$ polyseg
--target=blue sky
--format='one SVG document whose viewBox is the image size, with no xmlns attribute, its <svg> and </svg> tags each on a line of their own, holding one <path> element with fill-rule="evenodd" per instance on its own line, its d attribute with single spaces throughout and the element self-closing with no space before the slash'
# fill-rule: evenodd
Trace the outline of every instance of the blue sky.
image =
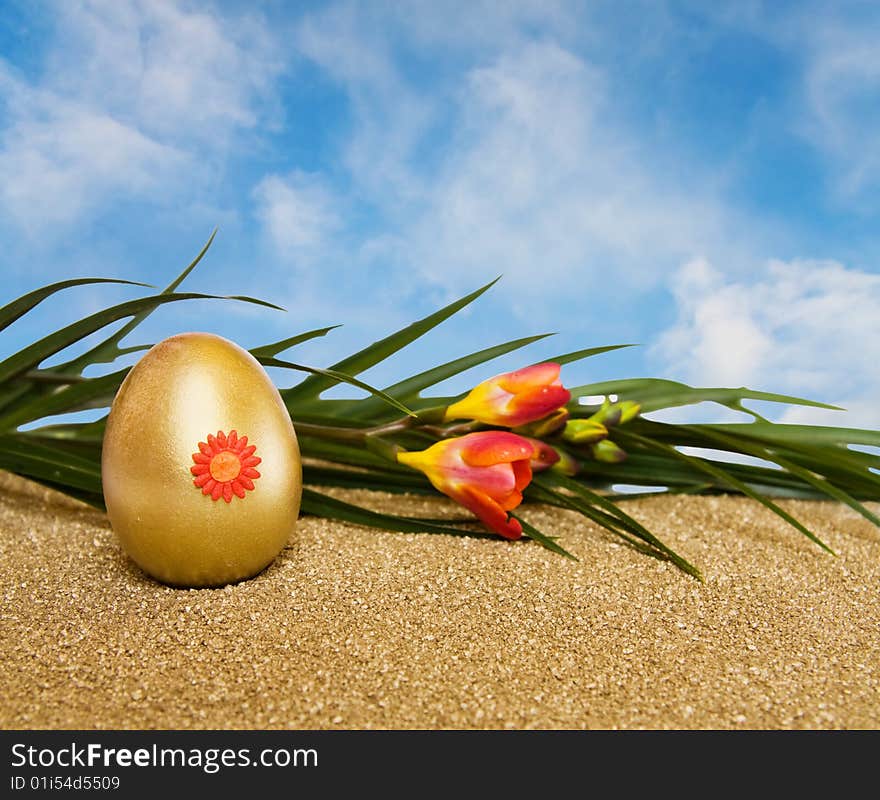
<svg viewBox="0 0 880 800">
<path fill-rule="evenodd" d="M 162 309 L 144 327 L 148 341 L 182 330 L 211 330 L 251 346 L 314 327 L 341 323 L 345 326 L 301 348 L 295 358 L 321 367 L 502 274 L 500 282 L 470 309 L 365 378 L 380 383 L 505 339 L 548 331 L 557 337 L 460 379 L 456 388 L 507 368 L 579 347 L 634 341 L 641 346 L 565 369 L 568 384 L 626 376 L 666 377 L 704 385 L 744 385 L 843 404 L 846 416 L 791 409 L 776 418 L 880 427 L 880 320 L 880 6 L 872 3 L 688 2 L 228 2 L 6 0 L 0 9 L 0 233 L 4 301 L 50 281 L 85 274 L 166 283 L 195 255 L 216 225 L 220 233 L 185 289 L 266 297 L 288 308 L 285 314 L 229 303 L 202 302 Z M 133 293 L 104 286 L 75 290 L 4 332 L 3 355 L 54 327 Z"/>
</svg>

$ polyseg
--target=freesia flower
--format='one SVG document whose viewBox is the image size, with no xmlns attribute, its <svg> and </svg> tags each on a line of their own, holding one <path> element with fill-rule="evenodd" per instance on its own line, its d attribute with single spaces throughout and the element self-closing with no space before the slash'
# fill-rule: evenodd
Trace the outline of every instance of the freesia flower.
<svg viewBox="0 0 880 800">
<path fill-rule="evenodd" d="M 508 512 L 522 503 L 522 490 L 531 482 L 532 472 L 530 462 L 534 454 L 534 447 L 528 439 L 506 431 L 484 431 L 439 441 L 425 450 L 416 452 L 402 451 L 397 454 L 398 461 L 423 472 L 437 489 L 473 512 L 492 530 L 509 539 L 519 539 L 523 528 L 517 520 L 509 517 Z"/>
<path fill-rule="evenodd" d="M 559 378 L 560 364 L 549 362 L 528 367 L 491 378 L 475 386 L 466 397 L 447 408 L 444 420 L 469 418 L 491 425 L 514 427 L 538 420 L 558 410 L 570 400 L 571 394 L 562 384 Z"/>
</svg>

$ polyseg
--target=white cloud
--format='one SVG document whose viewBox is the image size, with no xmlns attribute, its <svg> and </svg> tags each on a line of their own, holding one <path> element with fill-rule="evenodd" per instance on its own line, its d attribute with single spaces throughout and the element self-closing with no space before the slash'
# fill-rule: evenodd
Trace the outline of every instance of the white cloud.
<svg viewBox="0 0 880 800">
<path fill-rule="evenodd" d="M 804 79 L 808 113 L 804 128 L 812 142 L 832 158 L 839 176 L 838 188 L 844 197 L 857 197 L 880 183 L 880 52 L 877 47 L 878 25 L 843 24 L 836 21 L 826 26 L 812 28 Z"/>
<path fill-rule="evenodd" d="M 153 135 L 182 139 L 212 140 L 234 128 L 254 128 L 273 101 L 275 80 L 284 67 L 280 44 L 263 20 L 256 16 L 223 14 L 212 8 L 199 9 L 177 0 L 89 0 L 85 2 L 62 4 L 59 26 L 65 41 L 50 55 L 51 85 L 57 93 L 76 97 L 82 102 L 105 109 L 108 113 L 136 121 L 137 126 Z"/>
<path fill-rule="evenodd" d="M 120 191 L 133 198 L 166 185 L 186 163 L 186 156 L 174 147 L 162 144 L 102 113 L 94 112 L 79 104 L 66 102 L 48 93 L 35 92 L 17 87 L 13 114 L 15 121 L 0 136 L 0 208 L 24 231 L 33 236 L 45 233 L 45 227 L 71 223 L 110 194 Z"/>
<path fill-rule="evenodd" d="M 475 270 L 503 271 L 512 291 L 539 290 L 540 284 L 556 291 L 561 282 L 568 282 L 586 298 L 590 286 L 605 283 L 610 270 L 616 268 L 614 280 L 645 285 L 657 280 L 665 264 L 702 250 L 718 233 L 717 203 L 706 193 L 685 194 L 660 184 L 633 139 L 607 121 L 608 101 L 605 77 L 601 71 L 553 42 L 523 44 L 470 73 L 459 97 L 459 128 L 455 148 L 428 190 L 426 209 L 412 225 L 412 243 L 427 272 L 468 276 Z"/>
<path fill-rule="evenodd" d="M 829 3 L 816 0 L 792 4 L 755 2 L 747 4 L 703 4 L 699 11 L 726 30 L 744 29 L 748 34 L 771 44 L 785 65 L 783 73 L 789 92 L 777 103 L 778 125 L 809 142 L 820 156 L 835 200 L 863 212 L 876 213 L 876 191 L 880 178 L 880 51 L 877 46 L 880 29 L 880 7 L 875 3 Z"/>
<path fill-rule="evenodd" d="M 265 176 L 254 189 L 255 214 L 261 225 L 263 231 L 278 255 L 288 259 L 319 254 L 328 248 L 330 235 L 340 227 L 340 220 L 336 212 L 337 203 L 328 188 L 315 176 L 298 171 L 285 177 L 274 175 Z"/>
<path fill-rule="evenodd" d="M 530 2 L 499 9 L 497 5 L 476 5 L 461 16 L 440 7 L 422 7 L 423 14 L 368 14 L 361 5 L 343 4 L 306 20 L 298 32 L 301 52 L 327 70 L 350 96 L 355 120 L 342 156 L 357 197 L 387 223 L 381 235 L 363 244 L 357 257 L 375 259 L 400 285 L 414 279 L 455 293 L 504 273 L 499 290 L 520 304 L 520 313 L 535 318 L 534 295 L 559 296 L 563 283 L 573 288 L 561 300 L 582 306 L 598 289 L 620 297 L 631 288 L 649 289 L 683 260 L 721 243 L 735 251 L 734 237 L 725 234 L 732 216 L 707 181 L 696 181 L 676 171 L 676 183 L 657 170 L 651 147 L 613 120 L 614 97 L 605 73 L 565 42 L 577 36 L 569 16 L 557 7 L 543 20 Z M 407 44 L 421 47 L 418 56 L 439 70 L 430 94 L 419 92 L 419 80 L 411 74 Z M 451 16 L 460 21 L 457 47 L 443 33 Z M 450 48 L 467 55 L 451 66 Z"/>
<path fill-rule="evenodd" d="M 698 385 L 745 386 L 766 391 L 790 394 L 842 406 L 850 411 L 846 423 L 880 427 L 880 412 L 875 402 L 880 393 L 880 342 L 877 311 L 880 306 L 880 275 L 866 273 L 829 261 L 769 261 L 763 273 L 751 282 L 727 278 L 705 261 L 694 261 L 683 266 L 670 287 L 676 303 L 677 319 L 653 347 L 652 357 L 661 364 L 663 373 Z M 785 418 L 789 421 L 821 421 L 842 425 L 842 415 L 803 409 L 791 409 Z"/>
<path fill-rule="evenodd" d="M 0 59 L 0 91 L 6 106 L 5 122 L 0 130 L 0 210 L 25 233 L 45 235 L 48 226 L 71 224 L 115 202 L 147 197 L 170 203 L 220 171 L 238 130 L 249 130 L 273 116 L 274 81 L 283 67 L 276 40 L 265 24 L 255 17 L 233 18 L 189 9 L 182 3 L 160 0 L 155 2 L 90 0 L 60 5 L 43 73 L 36 79 L 13 73 Z"/>
</svg>

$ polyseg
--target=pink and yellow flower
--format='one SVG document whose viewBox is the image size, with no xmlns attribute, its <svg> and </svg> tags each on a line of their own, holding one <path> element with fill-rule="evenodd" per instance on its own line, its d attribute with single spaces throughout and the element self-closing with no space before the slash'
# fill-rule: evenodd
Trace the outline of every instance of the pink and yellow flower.
<svg viewBox="0 0 880 800">
<path fill-rule="evenodd" d="M 514 427 L 541 419 L 556 411 L 569 402 L 571 395 L 559 380 L 560 364 L 549 362 L 528 367 L 491 378 L 475 386 L 465 398 L 449 406 L 446 410 L 444 420 L 471 419 L 491 425 Z"/>
<path fill-rule="evenodd" d="M 535 454 L 533 444 L 523 437 L 504 431 L 485 431 L 439 441 L 425 450 L 416 452 L 402 451 L 397 454 L 398 461 L 423 472 L 437 489 L 473 512 L 492 530 L 509 539 L 519 539 L 523 532 L 519 522 L 507 513 L 522 503 L 522 492 L 532 479 L 531 460 Z"/>
</svg>

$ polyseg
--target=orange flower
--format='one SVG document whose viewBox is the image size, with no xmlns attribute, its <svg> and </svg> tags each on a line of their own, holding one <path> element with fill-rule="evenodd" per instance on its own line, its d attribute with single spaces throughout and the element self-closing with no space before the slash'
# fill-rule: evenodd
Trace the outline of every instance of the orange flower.
<svg viewBox="0 0 880 800">
<path fill-rule="evenodd" d="M 523 528 L 517 520 L 509 517 L 507 512 L 517 507 L 522 501 L 522 492 L 533 476 L 530 462 L 534 455 L 534 446 L 526 438 L 504 431 L 485 431 L 439 441 L 425 450 L 416 452 L 401 451 L 397 455 L 398 461 L 423 472 L 436 488 L 473 512 L 492 530 L 509 539 L 519 539 Z"/>
<path fill-rule="evenodd" d="M 541 419 L 565 405 L 570 400 L 571 394 L 559 381 L 560 364 L 549 362 L 528 367 L 491 378 L 477 385 L 466 397 L 447 408 L 444 420 L 469 418 L 491 425 L 514 427 Z"/>
<path fill-rule="evenodd" d="M 198 442 L 199 452 L 191 454 L 195 465 L 189 469 L 195 477 L 194 485 L 215 501 L 222 496 L 226 503 L 230 503 L 234 495 L 244 499 L 246 491 L 255 489 L 254 481 L 261 476 L 255 468 L 262 460 L 254 455 L 256 448 L 253 444 L 248 447 L 248 436 L 239 437 L 234 429 L 228 436 L 222 431 L 218 431 L 217 436 L 208 433 L 207 442 Z"/>
</svg>

